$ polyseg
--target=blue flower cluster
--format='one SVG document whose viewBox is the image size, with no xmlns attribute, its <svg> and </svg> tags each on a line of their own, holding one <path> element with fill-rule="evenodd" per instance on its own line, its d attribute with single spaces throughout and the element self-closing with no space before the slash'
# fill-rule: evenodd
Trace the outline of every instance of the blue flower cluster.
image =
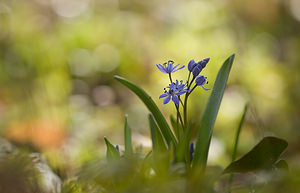
<svg viewBox="0 0 300 193">
<path fill-rule="evenodd" d="M 211 58 L 206 58 L 197 62 L 193 59 L 188 63 L 188 68 L 189 72 L 188 79 L 186 83 L 183 83 L 183 81 L 178 82 L 180 81 L 173 82 L 171 77 L 171 73 L 173 73 L 185 67 L 184 65 L 180 67 L 179 68 L 179 64 L 178 64 L 174 66 L 174 62 L 170 60 L 162 65 L 161 64 L 157 64 L 158 69 L 162 72 L 169 75 L 171 83 L 164 89 L 164 93 L 158 98 L 165 98 L 162 103 L 167 104 L 172 99 L 175 105 L 179 106 L 180 102 L 180 95 L 186 94 L 186 98 L 197 86 L 201 86 L 204 90 L 211 90 L 204 87 L 204 85 L 208 83 L 207 79 L 208 78 L 202 75 L 199 75 L 201 71 L 205 68 L 210 59 Z M 195 86 L 191 89 L 190 89 L 192 84 L 195 79 Z M 191 72 L 193 75 L 193 77 L 191 81 L 189 81 Z"/>
</svg>

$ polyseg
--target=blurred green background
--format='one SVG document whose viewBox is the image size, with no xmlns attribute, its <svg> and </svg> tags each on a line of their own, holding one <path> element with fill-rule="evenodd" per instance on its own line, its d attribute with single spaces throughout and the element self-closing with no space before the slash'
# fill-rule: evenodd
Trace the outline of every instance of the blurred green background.
<svg viewBox="0 0 300 193">
<path fill-rule="evenodd" d="M 44 153 L 54 166 L 62 168 L 69 174 L 88 161 L 105 155 L 104 136 L 108 136 L 114 144 L 119 144 L 122 151 L 124 115 L 128 114 L 130 124 L 133 130 L 133 142 L 137 148 L 149 149 L 151 145 L 147 117 L 148 111 L 137 97 L 112 78 L 116 74 L 124 77 L 143 87 L 152 97 L 167 117 L 176 113 L 172 104 L 164 105 L 158 98 L 169 79 L 157 69 L 155 64 L 163 63 L 170 59 L 186 66 L 190 59 L 200 60 L 207 57 L 212 58 L 202 74 L 208 77 L 209 83 L 206 87 L 212 88 L 218 70 L 225 59 L 235 52 L 236 57 L 214 130 L 209 162 L 226 166 L 230 160 L 235 132 L 245 103 L 249 100 L 251 105 L 241 135 L 239 154 L 245 153 L 264 136 L 273 135 L 286 139 L 289 143 L 288 151 L 284 155 L 288 160 L 290 167 L 296 166 L 300 158 L 297 152 L 300 146 L 300 84 L 300 0 L 204 0 L 198 1 L 168 0 L 164 1 L 114 0 L 0 0 L 0 131 L 2 136 L 16 143 L 29 145 Z M 190 117 L 198 123 L 210 93 L 199 89 L 192 96 L 189 105 Z M 173 74 L 178 79 L 186 79 L 187 72 L 183 70 Z"/>
</svg>

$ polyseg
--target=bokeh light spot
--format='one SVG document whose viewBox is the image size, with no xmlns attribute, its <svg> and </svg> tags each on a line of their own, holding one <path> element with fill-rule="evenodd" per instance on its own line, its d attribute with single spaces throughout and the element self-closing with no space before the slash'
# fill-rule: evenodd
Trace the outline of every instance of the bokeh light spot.
<svg viewBox="0 0 300 193">
<path fill-rule="evenodd" d="M 78 16 L 86 11 L 89 7 L 89 0 L 52 0 L 52 6 L 55 12 L 59 15 L 65 17 L 70 18 Z"/>
<path fill-rule="evenodd" d="M 112 71 L 116 68 L 118 67 L 120 58 L 119 53 L 119 51 L 113 45 L 107 44 L 102 44 L 95 49 L 93 54 L 95 59 L 96 62 L 97 60 L 97 65 L 96 67 L 98 71 L 103 72 L 108 72 Z"/>
</svg>

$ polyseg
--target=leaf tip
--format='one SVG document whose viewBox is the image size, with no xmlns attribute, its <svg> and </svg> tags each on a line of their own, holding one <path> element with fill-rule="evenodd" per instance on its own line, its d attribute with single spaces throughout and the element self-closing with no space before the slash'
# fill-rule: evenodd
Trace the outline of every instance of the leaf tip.
<svg viewBox="0 0 300 193">
<path fill-rule="evenodd" d="M 118 80 L 123 79 L 121 76 L 115 75 L 114 74 L 114 79 Z"/>
<path fill-rule="evenodd" d="M 110 143 L 108 139 L 106 138 L 108 137 L 104 137 L 105 143 L 108 144 Z"/>
</svg>

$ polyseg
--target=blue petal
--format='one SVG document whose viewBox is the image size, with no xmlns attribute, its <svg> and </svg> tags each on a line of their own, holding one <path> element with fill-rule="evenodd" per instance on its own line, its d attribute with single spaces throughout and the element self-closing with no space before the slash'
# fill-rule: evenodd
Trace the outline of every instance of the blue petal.
<svg viewBox="0 0 300 193">
<path fill-rule="evenodd" d="M 178 64 L 172 68 L 172 72 L 175 72 L 176 68 L 180 65 Z"/>
<path fill-rule="evenodd" d="M 204 88 L 202 85 L 201 87 L 206 91 L 210 90 L 212 89 Z"/>
<path fill-rule="evenodd" d="M 191 160 L 193 159 L 194 147 L 194 142 L 191 142 L 189 148 L 189 152 Z"/>
<path fill-rule="evenodd" d="M 156 65 L 159 70 L 164 73 L 167 73 L 165 68 L 160 64 L 158 64 Z"/>
<path fill-rule="evenodd" d="M 187 92 L 189 91 L 187 90 L 182 90 L 177 93 L 176 92 L 176 96 L 177 94 L 178 96 L 186 93 Z"/>
<path fill-rule="evenodd" d="M 167 73 L 171 73 L 173 68 L 173 64 L 172 63 L 168 63 L 167 69 Z"/>
<path fill-rule="evenodd" d="M 165 93 L 161 95 L 160 94 L 159 99 L 160 99 L 165 97 L 169 95 L 168 93 Z"/>
<path fill-rule="evenodd" d="M 176 85 L 173 81 L 170 86 L 166 87 L 169 88 L 171 91 L 171 89 L 175 90 Z"/>
<path fill-rule="evenodd" d="M 172 70 L 174 71 L 172 72 L 175 72 L 185 67 L 185 65 L 181 66 L 180 68 Z M 177 66 L 178 66 L 178 65 L 177 64 Z"/>
<path fill-rule="evenodd" d="M 187 85 L 183 84 L 179 84 L 181 85 L 178 85 L 178 90 L 180 90 L 185 89 L 183 88 Z"/>
<path fill-rule="evenodd" d="M 170 95 L 162 101 L 164 102 L 162 103 L 166 104 L 170 101 L 171 97 Z"/>
<path fill-rule="evenodd" d="M 177 96 L 175 95 L 176 96 L 172 96 L 172 101 L 177 105 L 179 105 L 179 100 Z"/>
</svg>

